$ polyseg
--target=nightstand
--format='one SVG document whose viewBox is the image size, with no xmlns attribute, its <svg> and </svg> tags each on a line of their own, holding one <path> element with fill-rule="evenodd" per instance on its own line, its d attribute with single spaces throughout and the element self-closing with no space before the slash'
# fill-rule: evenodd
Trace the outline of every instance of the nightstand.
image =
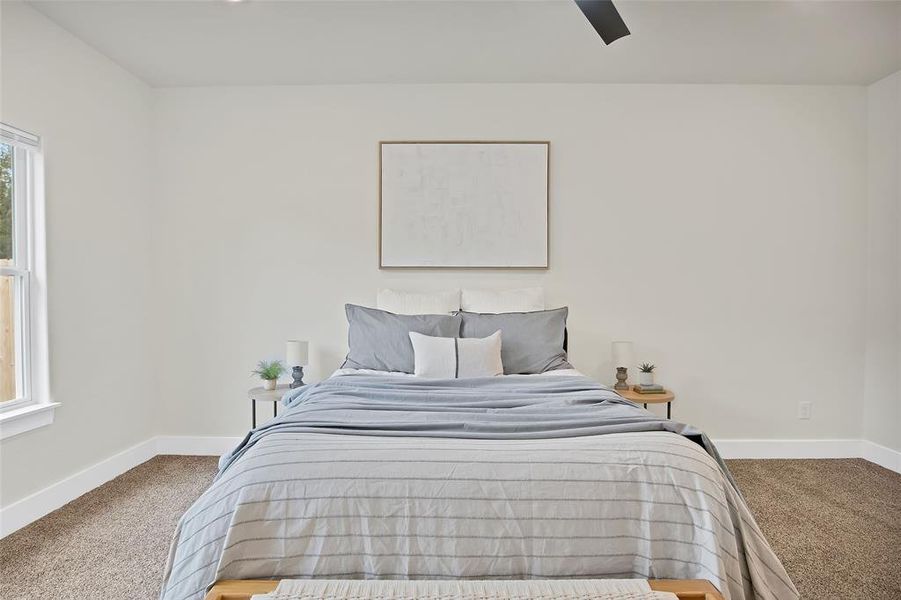
<svg viewBox="0 0 901 600">
<path fill-rule="evenodd" d="M 248 390 L 248 397 L 251 401 L 252 407 L 252 422 L 253 428 L 256 428 L 256 402 L 271 402 L 273 405 L 273 417 L 277 416 L 277 409 L 278 405 L 285 393 L 291 389 L 289 384 L 278 385 L 274 390 L 267 390 L 262 387 L 258 387 Z"/>
<path fill-rule="evenodd" d="M 675 397 L 674 393 L 670 389 L 661 394 L 643 394 L 633 391 L 631 388 L 627 390 L 613 390 L 619 395 L 626 399 L 634 402 L 643 404 L 645 409 L 650 404 L 654 404 L 667 403 L 667 419 L 671 418 L 671 404 Z"/>
</svg>

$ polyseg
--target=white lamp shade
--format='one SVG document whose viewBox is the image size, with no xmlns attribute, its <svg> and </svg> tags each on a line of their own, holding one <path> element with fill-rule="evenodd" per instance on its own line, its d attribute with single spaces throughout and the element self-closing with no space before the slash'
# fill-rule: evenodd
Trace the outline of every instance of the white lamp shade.
<svg viewBox="0 0 901 600">
<path fill-rule="evenodd" d="M 304 366 L 308 364 L 308 347 L 309 345 L 307 341 L 289 340 L 286 345 L 286 362 L 288 367 L 300 366 Z"/>
<path fill-rule="evenodd" d="M 612 343 L 613 365 L 615 367 L 625 367 L 630 368 L 633 364 L 633 344 L 629 341 L 615 341 Z"/>
</svg>

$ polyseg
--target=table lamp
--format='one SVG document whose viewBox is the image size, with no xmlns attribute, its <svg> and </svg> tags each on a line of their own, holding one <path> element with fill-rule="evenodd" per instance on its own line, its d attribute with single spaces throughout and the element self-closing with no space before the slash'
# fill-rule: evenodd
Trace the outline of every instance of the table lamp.
<svg viewBox="0 0 901 600">
<path fill-rule="evenodd" d="M 625 390 L 629 388 L 626 382 L 628 375 L 627 369 L 633 362 L 633 344 L 629 341 L 613 341 L 612 346 L 613 362 L 616 369 L 616 377 L 617 381 L 613 388 L 619 390 Z"/>
<path fill-rule="evenodd" d="M 293 380 L 290 386 L 292 389 L 304 385 L 303 378 L 303 366 L 308 364 L 308 347 L 309 345 L 307 341 L 289 340 L 286 345 L 286 360 L 287 366 L 292 368 L 292 376 Z"/>
</svg>

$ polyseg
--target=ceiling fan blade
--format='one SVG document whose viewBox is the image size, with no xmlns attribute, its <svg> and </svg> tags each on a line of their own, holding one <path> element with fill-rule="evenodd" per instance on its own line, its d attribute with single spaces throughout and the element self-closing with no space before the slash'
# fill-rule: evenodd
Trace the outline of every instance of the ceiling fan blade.
<svg viewBox="0 0 901 600">
<path fill-rule="evenodd" d="M 630 32 L 611 0 L 574 0 L 587 19 L 600 36 L 606 45 L 622 37 L 630 35 Z"/>
</svg>

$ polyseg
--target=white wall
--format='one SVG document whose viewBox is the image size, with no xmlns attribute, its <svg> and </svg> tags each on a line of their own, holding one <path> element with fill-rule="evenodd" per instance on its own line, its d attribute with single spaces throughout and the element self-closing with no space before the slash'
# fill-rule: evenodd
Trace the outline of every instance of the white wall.
<svg viewBox="0 0 901 600">
<path fill-rule="evenodd" d="M 867 88 L 868 110 L 868 218 L 867 338 L 864 425 L 863 438 L 901 452 L 901 236 L 901 117 L 901 71 L 872 84 Z"/>
<path fill-rule="evenodd" d="M 3 121 L 42 136 L 45 148 L 51 395 L 62 404 L 52 425 L 0 442 L 0 505 L 4 506 L 151 436 L 155 401 L 153 385 L 150 263 L 151 259 L 150 132 L 153 97 L 147 86 L 30 8 L 17 2 L 2 2 L 2 94 L 0 98 L 0 117 Z"/>
<path fill-rule="evenodd" d="M 897 140 L 883 134 L 892 118 L 898 131 L 897 90 L 884 82 L 873 86 L 535 85 L 359 86 L 165 89 L 154 91 L 24 5 L 2 3 L 2 89 L 0 119 L 43 135 L 46 146 L 52 391 L 62 406 L 53 425 L 0 443 L 2 507 L 155 434 L 240 435 L 249 426 L 248 372 L 258 358 L 280 356 L 285 338 L 308 338 L 314 346 L 308 380 L 322 378 L 341 362 L 345 349 L 344 302 L 372 303 L 377 287 L 423 288 L 543 285 L 551 305 L 570 305 L 571 358 L 579 369 L 610 381 L 609 341 L 635 339 L 640 359 L 658 363 L 661 381 L 678 390 L 675 418 L 697 424 L 716 438 L 861 438 L 898 448 L 890 420 L 897 413 L 899 359 L 898 314 L 898 167 Z M 551 141 L 551 268 L 547 271 L 379 271 L 377 267 L 377 141 L 392 139 L 546 139 Z M 813 400 L 813 420 L 796 419 L 798 400 Z M 891 205 L 892 168 L 897 202 Z"/>
<path fill-rule="evenodd" d="M 716 438 L 860 438 L 866 340 L 867 96 L 863 87 L 793 86 L 437 85 L 160 89 L 156 128 L 160 181 L 157 203 L 160 326 L 161 431 L 168 434 L 239 435 L 249 426 L 248 372 L 258 358 L 281 355 L 285 338 L 311 339 L 313 346 L 312 378 L 321 378 L 338 365 L 345 351 L 344 302 L 373 303 L 378 286 L 425 287 L 544 285 L 551 305 L 570 305 L 571 357 L 578 369 L 610 381 L 609 343 L 613 339 L 635 339 L 639 358 L 660 365 L 660 380 L 678 391 L 674 417 L 699 425 Z M 377 156 L 378 140 L 525 139 L 551 141 L 551 267 L 547 272 L 379 271 L 377 267 Z M 814 401 L 812 420 L 797 420 L 797 401 Z"/>
</svg>

